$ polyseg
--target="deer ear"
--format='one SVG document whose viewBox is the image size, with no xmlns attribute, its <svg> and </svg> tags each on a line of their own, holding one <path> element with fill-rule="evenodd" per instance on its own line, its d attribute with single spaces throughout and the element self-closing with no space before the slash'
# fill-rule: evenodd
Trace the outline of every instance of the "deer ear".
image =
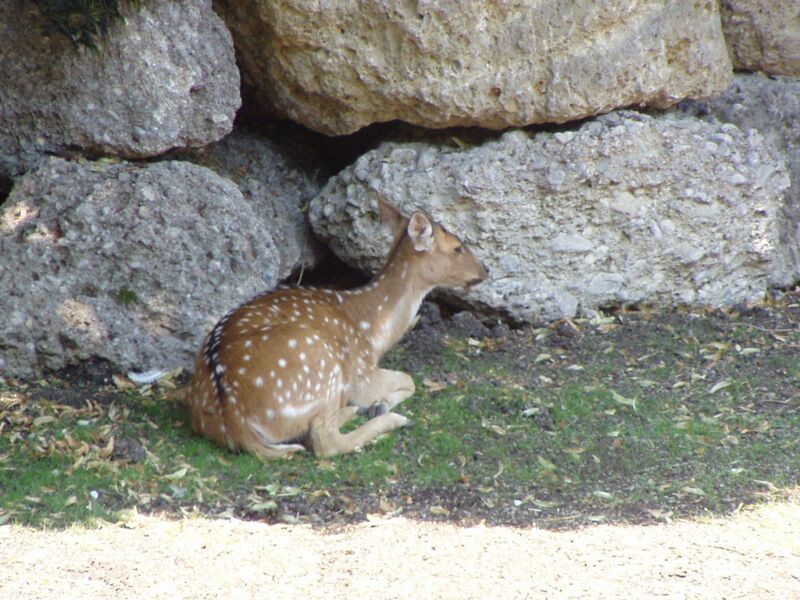
<svg viewBox="0 0 800 600">
<path fill-rule="evenodd" d="M 407 232 L 414 245 L 415 250 L 420 251 L 430 251 L 433 247 L 433 228 L 431 223 L 425 215 L 419 212 L 415 212 L 408 221 Z"/>
<path fill-rule="evenodd" d="M 396 239 L 402 231 L 405 224 L 406 219 L 399 210 L 382 198 L 378 198 L 378 202 L 382 228 Z"/>
</svg>

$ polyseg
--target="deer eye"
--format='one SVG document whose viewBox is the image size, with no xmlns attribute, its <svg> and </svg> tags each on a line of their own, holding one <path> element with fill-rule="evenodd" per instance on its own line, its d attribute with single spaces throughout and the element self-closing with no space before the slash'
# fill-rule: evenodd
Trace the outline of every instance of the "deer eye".
<svg viewBox="0 0 800 600">
<path fill-rule="evenodd" d="M 459 253 L 459 254 L 463 252 L 463 246 L 460 245 L 454 248 L 454 252 Z"/>
</svg>

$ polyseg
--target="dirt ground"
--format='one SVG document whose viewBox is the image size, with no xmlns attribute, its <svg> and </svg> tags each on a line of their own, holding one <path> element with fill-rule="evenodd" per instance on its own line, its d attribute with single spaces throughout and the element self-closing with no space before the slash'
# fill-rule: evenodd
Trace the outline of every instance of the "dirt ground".
<svg viewBox="0 0 800 600">
<path fill-rule="evenodd" d="M 217 598 L 296 597 L 301 593 L 311 598 L 508 598 L 612 598 L 623 597 L 658 598 L 800 598 L 800 500 L 790 502 L 767 505 L 726 518 L 700 522 L 689 520 L 650 526 L 600 525 L 569 531 L 457 525 L 381 517 L 336 529 L 316 529 L 306 525 L 280 525 L 234 520 L 176 519 L 140 515 L 121 525 L 109 525 L 96 529 L 74 528 L 64 531 L 45 531 L 6 525 L 0 528 L 0 598 Z"/>
</svg>

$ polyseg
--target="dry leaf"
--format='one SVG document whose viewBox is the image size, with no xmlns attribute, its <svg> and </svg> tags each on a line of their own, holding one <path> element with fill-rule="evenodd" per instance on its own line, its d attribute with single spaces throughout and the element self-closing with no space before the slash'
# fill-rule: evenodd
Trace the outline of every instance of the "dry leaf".
<svg viewBox="0 0 800 600">
<path fill-rule="evenodd" d="M 258 502 L 253 504 L 249 506 L 249 509 L 254 512 L 268 512 L 273 511 L 278 509 L 278 503 L 274 500 L 265 500 L 267 501 Z"/>
<path fill-rule="evenodd" d="M 538 508 L 543 509 L 549 509 L 554 508 L 559 506 L 559 503 L 556 501 L 551 501 L 541 500 L 528 496 L 525 500 L 530 500 L 532 504 Z"/>
<path fill-rule="evenodd" d="M 538 455 L 537 460 L 540 466 L 546 471 L 554 471 L 557 469 L 556 465 L 540 455 Z"/>
<path fill-rule="evenodd" d="M 674 511 L 664 511 L 657 509 L 645 509 L 647 513 L 651 516 L 656 519 L 662 520 L 666 522 L 670 522 Z"/>
<path fill-rule="evenodd" d="M 493 475 L 493 479 L 497 479 L 501 476 L 504 471 L 504 466 L 502 462 L 498 460 L 498 468 L 497 472 Z"/>
<path fill-rule="evenodd" d="M 709 393 L 712 394 L 717 392 L 730 386 L 732 382 L 723 380 L 717 383 L 713 386 L 710 388 Z"/>
<path fill-rule="evenodd" d="M 447 388 L 447 384 L 434 381 L 430 379 L 426 378 L 423 380 L 423 384 L 430 392 L 435 392 L 443 390 Z"/>
<path fill-rule="evenodd" d="M 114 374 L 112 377 L 112 381 L 117 388 L 121 390 L 128 390 L 133 389 L 137 386 L 126 377 Z"/>
<path fill-rule="evenodd" d="M 569 447 L 567 448 L 563 448 L 562 451 L 566 453 L 574 455 L 578 455 L 584 452 L 585 452 L 586 449 L 581 447 Z"/>
<path fill-rule="evenodd" d="M 483 427 L 491 431 L 495 434 L 499 436 L 506 436 L 506 430 L 500 426 L 492 423 L 485 419 L 482 419 L 481 423 L 482 427 Z"/>
<path fill-rule="evenodd" d="M 769 491 L 774 492 L 778 492 L 779 488 L 769 481 L 756 479 L 752 479 L 753 483 L 766 487 Z"/>
<path fill-rule="evenodd" d="M 450 516 L 450 511 L 442 506 L 434 505 L 429 508 L 430 514 L 437 516 Z"/>
<path fill-rule="evenodd" d="M 623 396 L 611 388 L 610 391 L 612 397 L 617 403 L 631 407 L 636 412 L 636 398 L 631 399 Z"/>
<path fill-rule="evenodd" d="M 181 479 L 181 478 L 185 477 L 188 471 L 188 467 L 185 466 L 171 473 L 164 476 L 164 479 L 171 480 Z"/>
</svg>

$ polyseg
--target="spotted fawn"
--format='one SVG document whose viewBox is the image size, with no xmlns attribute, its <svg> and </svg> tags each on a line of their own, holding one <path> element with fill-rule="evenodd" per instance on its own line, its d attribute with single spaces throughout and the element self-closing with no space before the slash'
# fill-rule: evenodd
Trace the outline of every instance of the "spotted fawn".
<svg viewBox="0 0 800 600">
<path fill-rule="evenodd" d="M 200 351 L 186 395 L 194 431 L 231 450 L 247 450 L 263 458 L 277 458 L 308 448 L 320 457 L 350 452 L 386 432 L 410 424 L 407 418 L 391 410 L 414 392 L 414 380 L 406 373 L 379 368 L 379 359 L 408 331 L 425 296 L 436 286 L 468 288 L 486 279 L 488 271 L 460 239 L 418 211 L 407 218 L 385 202 L 379 202 L 383 222 L 396 238 L 385 266 L 366 286 L 344 291 L 304 288 L 284 289 L 260 295 L 227 314 L 213 328 Z M 361 410 L 373 417 L 348 434 L 339 430 Z"/>
</svg>

